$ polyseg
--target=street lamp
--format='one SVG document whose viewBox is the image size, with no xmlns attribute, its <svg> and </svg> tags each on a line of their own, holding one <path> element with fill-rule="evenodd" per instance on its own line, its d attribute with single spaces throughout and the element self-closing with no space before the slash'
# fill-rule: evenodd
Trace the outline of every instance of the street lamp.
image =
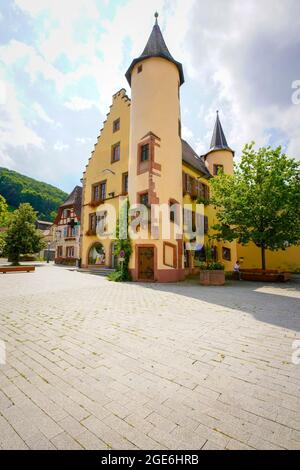
<svg viewBox="0 0 300 470">
<path fill-rule="evenodd" d="M 50 257 L 50 242 L 48 242 L 47 249 L 47 263 L 49 263 Z"/>
</svg>

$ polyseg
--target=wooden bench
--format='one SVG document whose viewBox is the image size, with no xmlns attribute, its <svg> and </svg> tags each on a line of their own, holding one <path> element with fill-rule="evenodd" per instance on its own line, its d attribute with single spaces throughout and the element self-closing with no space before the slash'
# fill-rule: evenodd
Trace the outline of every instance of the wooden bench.
<svg viewBox="0 0 300 470">
<path fill-rule="evenodd" d="M 267 270 L 263 271 L 262 269 L 258 269 L 252 268 L 254 269 L 240 269 L 241 280 L 251 281 L 274 282 L 285 282 L 290 280 L 290 273 L 286 272 L 282 272 L 275 270 Z M 238 279 L 238 273 L 234 273 L 233 279 Z"/>
<path fill-rule="evenodd" d="M 6 273 L 13 272 L 31 272 L 35 271 L 35 266 L 0 266 L 0 272 L 4 274 Z"/>
</svg>

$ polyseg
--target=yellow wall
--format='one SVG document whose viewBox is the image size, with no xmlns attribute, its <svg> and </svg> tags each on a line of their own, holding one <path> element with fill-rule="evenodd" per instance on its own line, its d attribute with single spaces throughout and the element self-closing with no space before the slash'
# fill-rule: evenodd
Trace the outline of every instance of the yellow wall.
<svg viewBox="0 0 300 470">
<path fill-rule="evenodd" d="M 208 169 L 213 176 L 213 170 L 213 165 L 216 164 L 223 165 L 225 174 L 233 174 L 233 153 L 227 150 L 216 150 L 218 151 L 213 151 L 208 153 L 205 158 L 205 163 Z"/>
<path fill-rule="evenodd" d="M 225 265 L 225 271 L 232 271 L 234 263 L 237 259 L 236 242 L 228 243 L 230 242 L 224 242 L 212 241 L 211 244 L 217 247 L 218 257 L 218 261 Z M 205 244 L 209 242 L 209 235 L 213 235 L 214 232 L 211 227 L 217 223 L 216 212 L 215 208 L 211 205 L 206 205 L 204 208 L 204 215 L 208 217 L 208 224 L 209 226 L 208 233 L 205 237 Z M 184 172 L 196 178 L 200 177 L 199 180 L 210 187 L 210 180 L 201 176 L 201 173 L 190 167 L 184 163 L 182 168 Z M 222 254 L 222 248 L 225 247 L 231 249 L 231 260 L 229 261 L 223 259 Z M 197 202 L 191 198 L 187 193 L 183 198 L 183 204 L 193 204 L 193 211 Z M 232 160 L 232 154 L 228 152 L 227 158 Z M 230 168 L 230 162 L 225 162 L 227 163 L 226 168 Z"/>
<path fill-rule="evenodd" d="M 111 106 L 102 130 L 87 166 L 83 178 L 83 199 L 82 222 L 82 232 L 81 255 L 83 268 L 88 264 L 88 255 L 90 247 L 96 242 L 99 241 L 103 244 L 106 252 L 106 265 L 111 266 L 111 257 L 110 253 L 112 240 L 107 239 L 105 240 L 98 240 L 97 236 L 91 236 L 86 234 L 89 227 L 89 214 L 95 212 L 97 208 L 93 208 L 89 204 L 92 198 L 92 185 L 106 179 L 106 193 L 108 198 L 110 192 L 115 192 L 115 197 L 106 201 L 111 204 L 118 210 L 119 204 L 118 196 L 122 193 L 122 174 L 128 171 L 129 136 L 130 114 L 130 101 L 124 89 L 113 95 L 113 102 Z M 120 160 L 111 164 L 111 146 L 119 142 L 121 143 L 120 152 Z M 120 117 L 120 130 L 113 133 L 113 122 Z M 105 172 L 108 168 L 116 174 Z"/>
<path fill-rule="evenodd" d="M 300 246 L 293 246 L 283 251 L 272 252 L 268 250 L 266 252 L 266 269 L 274 269 L 291 272 L 300 272 Z M 237 245 L 237 250 L 238 256 L 241 262 L 241 268 L 261 268 L 261 250 L 252 243 L 245 246 Z"/>
</svg>

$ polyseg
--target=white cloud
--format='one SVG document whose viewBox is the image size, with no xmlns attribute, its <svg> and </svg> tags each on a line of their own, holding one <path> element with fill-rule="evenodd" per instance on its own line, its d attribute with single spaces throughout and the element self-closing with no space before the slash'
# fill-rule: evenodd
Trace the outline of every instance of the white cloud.
<svg viewBox="0 0 300 470">
<path fill-rule="evenodd" d="M 76 138 L 76 142 L 80 144 L 85 144 L 88 140 L 89 139 L 83 138 Z"/>
<path fill-rule="evenodd" d="M 54 120 L 50 118 L 48 114 L 46 113 L 44 109 L 39 103 L 35 102 L 32 106 L 33 111 L 34 110 L 38 117 L 44 121 L 49 124 L 54 124 L 55 122 Z"/>
<path fill-rule="evenodd" d="M 65 150 L 69 149 L 70 146 L 69 145 L 64 143 L 60 141 L 59 141 L 55 143 L 53 147 L 54 149 L 55 150 L 61 152 Z"/>
<path fill-rule="evenodd" d="M 5 104 L 6 102 L 7 97 L 6 88 L 6 83 L 2 80 L 0 80 L 0 106 Z"/>
<path fill-rule="evenodd" d="M 267 145 L 272 133 L 279 136 L 276 142 L 284 144 L 288 140 L 288 152 L 296 158 L 300 158 L 300 129 L 299 125 L 300 107 L 291 103 L 291 85 L 293 80 L 300 78 L 299 56 L 300 4 L 298 0 L 287 0 L 283 3 L 279 0 L 250 0 L 246 3 L 235 0 L 228 1 L 224 9 L 224 0 L 215 0 L 209 3 L 201 0 L 195 3 L 190 20 L 186 43 L 188 54 L 195 66 L 197 84 L 204 96 L 211 95 L 212 99 L 202 121 L 207 146 L 207 135 L 211 136 L 214 122 L 216 109 L 222 109 L 221 120 L 227 130 L 226 135 L 230 145 L 239 152 L 245 143 L 254 140 L 260 145 Z"/>
<path fill-rule="evenodd" d="M 115 15 L 105 18 L 101 3 L 95 0 L 15 0 L 15 4 L 31 17 L 35 38 L 14 39 L 0 47 L 0 56 L 7 73 L 0 87 L 0 105 L 7 101 L 2 110 L 3 119 L 0 123 L 0 159 L 9 163 L 8 145 L 45 149 L 44 138 L 40 130 L 30 128 L 23 103 L 27 100 L 25 84 L 12 85 L 11 76 L 15 68 L 29 75 L 32 87 L 42 87 L 37 91 L 54 90 L 56 103 L 50 114 L 40 92 L 34 100 L 33 110 L 38 118 L 50 125 L 56 125 L 53 109 L 60 113 L 64 106 L 74 112 L 98 107 L 104 116 L 111 102 L 111 96 L 122 87 L 129 89 L 124 74 L 132 59 L 140 54 L 145 45 L 154 22 L 154 11 L 159 10 L 159 23 L 169 49 L 175 59 L 183 63 L 186 82 L 182 107 L 182 134 L 194 147 L 197 152 L 204 153 L 209 145 L 215 119 L 215 109 L 221 109 L 220 116 L 229 144 L 239 151 L 245 142 L 254 139 L 263 146 L 268 140 L 272 129 L 277 129 L 288 142 L 288 153 L 300 157 L 300 135 L 299 120 L 300 106 L 291 105 L 291 75 L 294 80 L 300 79 L 296 72 L 299 61 L 292 53 L 293 46 L 299 46 L 299 0 L 250 0 L 243 2 L 236 0 L 223 0 L 159 0 L 128 0 L 113 8 Z M 45 148 L 53 154 L 38 171 L 55 174 L 55 159 L 61 157 L 60 152 L 68 149 L 73 138 L 77 151 L 72 156 L 72 169 L 83 160 L 81 145 L 88 144 L 89 140 L 83 133 L 69 139 L 66 134 L 55 135 Z M 66 158 L 61 164 L 61 173 L 68 175 L 70 163 Z M 59 114 L 62 124 L 65 116 Z M 285 98 L 285 86 L 288 91 Z"/>
<path fill-rule="evenodd" d="M 14 87 L 7 82 L 6 83 L 6 95 L 7 97 L 5 106 L 0 106 L 0 148 L 5 154 L 7 147 L 27 147 L 31 145 L 42 148 L 44 144 L 43 138 L 37 135 L 34 130 L 29 127 L 25 122 L 23 117 L 24 107 L 21 102 Z"/>
<path fill-rule="evenodd" d="M 194 136 L 194 135 L 191 129 L 190 130 L 187 126 L 183 125 L 181 130 L 182 136 L 182 138 L 188 141 L 188 140 L 193 138 Z"/>
<path fill-rule="evenodd" d="M 89 109 L 96 105 L 94 101 L 84 99 L 80 97 L 74 97 L 69 100 L 70 101 L 65 102 L 65 106 L 70 109 L 74 111 L 77 111 Z"/>
</svg>

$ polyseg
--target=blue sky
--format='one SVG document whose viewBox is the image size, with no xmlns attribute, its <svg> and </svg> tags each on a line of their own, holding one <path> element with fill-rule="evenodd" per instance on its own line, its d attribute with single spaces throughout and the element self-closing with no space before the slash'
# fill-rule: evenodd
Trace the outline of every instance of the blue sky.
<svg viewBox="0 0 300 470">
<path fill-rule="evenodd" d="M 216 109 L 220 109 L 220 116 L 229 145 L 235 150 L 238 158 L 244 143 L 254 140 L 260 145 L 281 145 L 290 156 L 300 159 L 300 106 L 292 103 L 292 83 L 300 78 L 300 0 L 226 0 L 151 0 L 1 0 L 0 7 L 0 165 L 51 183 L 69 192 L 79 181 L 108 110 L 113 94 L 123 86 L 130 93 L 124 74 L 133 57 L 141 53 L 152 28 L 155 10 L 160 11 L 159 22 L 167 44 L 174 57 L 183 63 L 186 81 L 181 90 L 181 100 L 183 135 L 200 154 L 208 149 L 214 123 Z"/>
</svg>

